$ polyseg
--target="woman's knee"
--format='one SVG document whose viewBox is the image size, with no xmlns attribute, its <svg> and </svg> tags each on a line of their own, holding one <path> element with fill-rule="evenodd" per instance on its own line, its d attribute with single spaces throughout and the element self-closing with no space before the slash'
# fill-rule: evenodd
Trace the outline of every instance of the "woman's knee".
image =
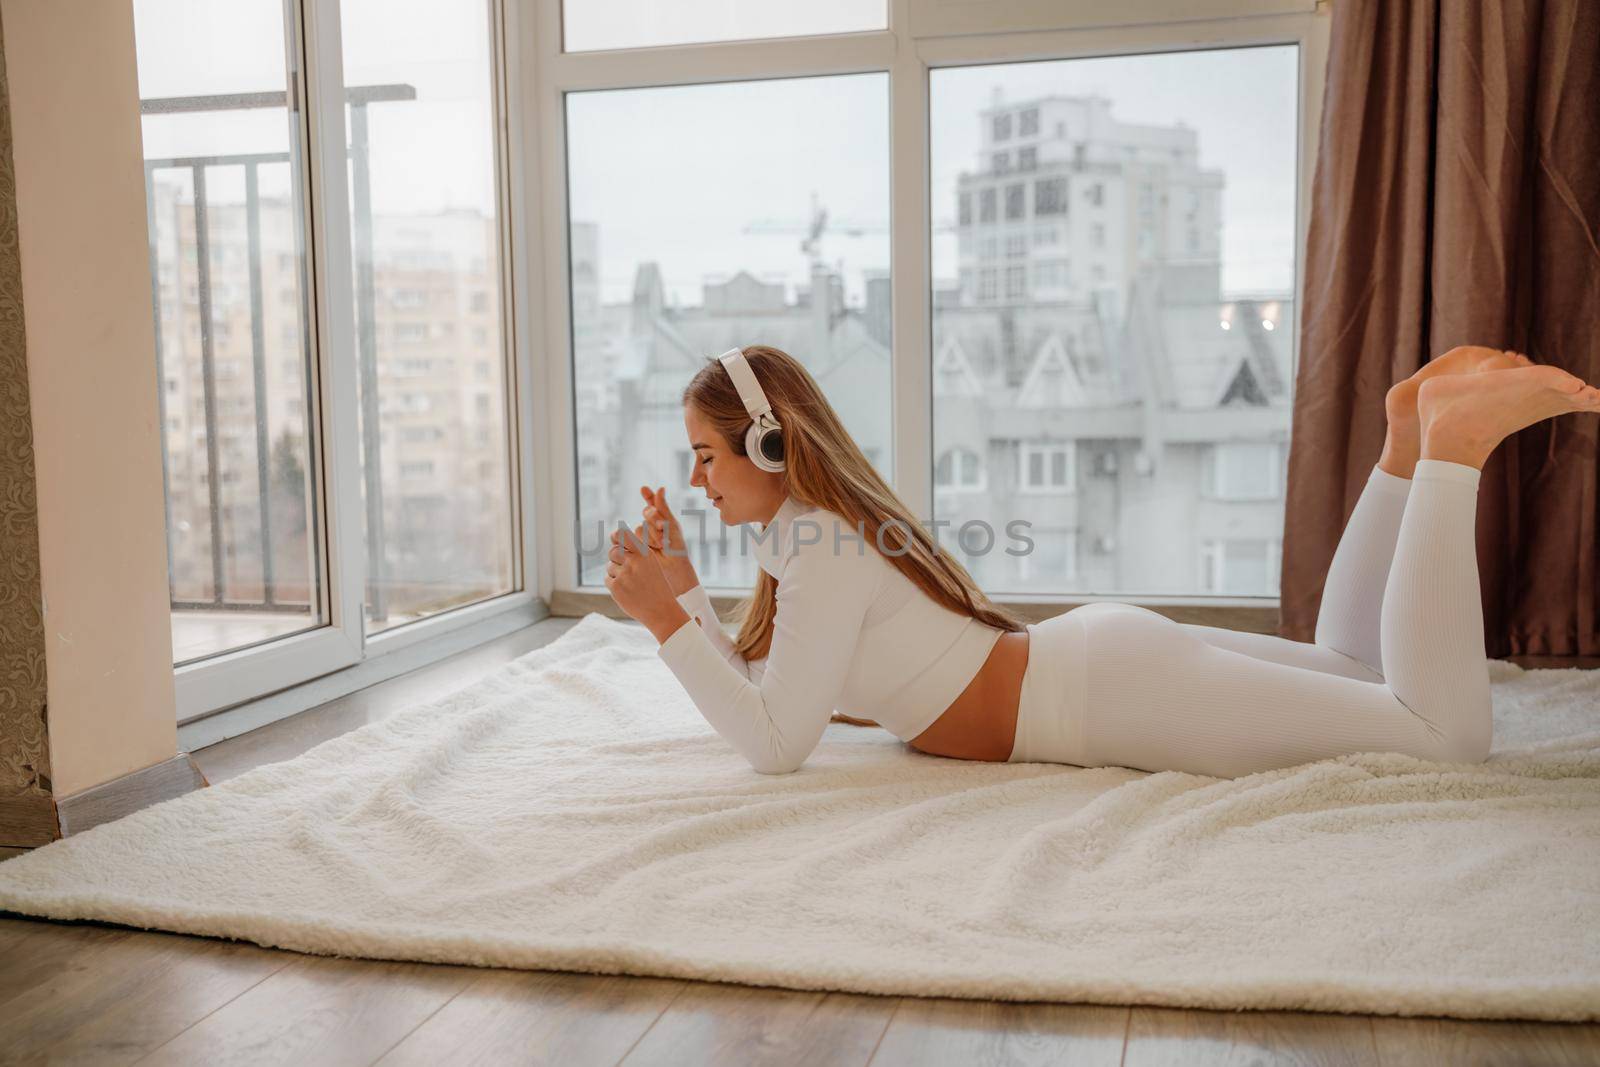
<svg viewBox="0 0 1600 1067">
<path fill-rule="evenodd" d="M 1430 742 L 1417 755 L 1421 758 L 1453 763 L 1482 763 L 1489 757 L 1492 746 L 1492 703 L 1486 691 L 1482 694 L 1460 693 L 1431 701 L 1430 705 L 1411 711 L 1429 724 Z"/>
<path fill-rule="evenodd" d="M 1465 728 L 1455 728 L 1443 744 L 1444 759 L 1450 762 L 1469 763 L 1475 764 L 1484 762 L 1490 756 L 1492 745 L 1492 728 L 1488 725 L 1486 716 L 1486 723 L 1481 728 L 1475 724 Z"/>
</svg>

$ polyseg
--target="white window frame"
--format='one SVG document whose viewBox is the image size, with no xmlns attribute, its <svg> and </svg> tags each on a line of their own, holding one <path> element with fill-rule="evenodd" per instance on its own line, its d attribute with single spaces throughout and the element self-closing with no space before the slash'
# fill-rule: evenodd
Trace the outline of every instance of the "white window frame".
<svg viewBox="0 0 1600 1067">
<path fill-rule="evenodd" d="M 600 586 L 580 585 L 576 545 L 575 430 L 572 396 L 571 297 L 567 266 L 567 175 L 564 92 L 888 71 L 890 87 L 891 410 L 893 451 L 885 474 L 914 513 L 933 514 L 933 476 L 929 128 L 929 71 L 940 67 L 1280 44 L 1299 45 L 1295 316 L 1303 308 L 1303 260 L 1328 47 L 1330 12 L 1320 0 L 1124 0 L 1113 13 L 1093 5 L 1065 5 L 1049 0 L 991 0 L 982 4 L 929 0 L 889 0 L 887 31 L 568 53 L 560 51 L 561 0 L 507 0 L 514 3 L 518 50 L 527 60 L 517 69 L 526 125 L 513 133 L 531 180 L 513 192 L 538 198 L 524 233 L 541 254 L 518 276 L 528 283 L 517 288 L 519 321 L 533 321 L 541 329 L 535 394 L 546 399 L 536 421 L 530 405 L 521 412 L 525 426 L 543 426 L 534 490 L 529 499 L 538 506 L 538 589 L 549 595 L 599 593 Z M 1239 599 L 1176 594 L 1122 598 L 1137 603 L 1239 603 Z M 1277 598 L 1247 598 L 1243 603 L 1270 606 Z M 1298 321 L 1287 326 L 1298 337 Z"/>
<path fill-rule="evenodd" d="M 232 650 L 174 669 L 180 746 L 191 751 L 438 660 L 547 616 L 548 568 L 534 569 L 547 512 L 537 506 L 533 400 L 543 368 L 535 374 L 530 331 L 521 325 L 531 322 L 529 243 L 538 235 L 525 190 L 538 173 L 529 167 L 523 138 L 530 125 L 523 83 L 511 76 L 533 53 L 522 42 L 529 19 L 516 17 L 524 0 L 482 0 L 489 19 L 491 100 L 495 113 L 495 192 L 500 234 L 500 288 L 512 535 L 511 592 L 372 634 L 365 634 L 366 547 L 363 529 L 357 369 L 352 355 L 357 349 L 339 0 L 294 0 L 286 6 L 286 47 L 293 53 L 289 89 L 305 105 L 299 140 L 308 263 L 312 371 L 310 434 L 313 458 L 320 461 L 318 526 L 310 535 L 327 549 L 320 553 L 323 625 L 274 641 Z"/>
<path fill-rule="evenodd" d="M 1031 495 L 1072 495 L 1078 491 L 1077 450 L 1076 441 L 1034 442 L 1023 441 L 1019 445 L 1018 454 L 1017 493 Z M 1056 485 L 1047 480 L 1052 458 L 1057 454 L 1065 454 L 1065 464 L 1066 478 L 1064 485 Z M 1031 458 L 1035 455 L 1042 455 L 1047 478 L 1045 482 L 1035 483 L 1030 476 Z"/>
</svg>

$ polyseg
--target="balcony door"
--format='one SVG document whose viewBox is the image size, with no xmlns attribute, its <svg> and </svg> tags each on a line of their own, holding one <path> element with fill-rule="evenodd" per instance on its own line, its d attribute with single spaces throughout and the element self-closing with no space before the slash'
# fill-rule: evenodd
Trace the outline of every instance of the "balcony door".
<svg viewBox="0 0 1600 1067">
<path fill-rule="evenodd" d="M 510 406 L 509 330 L 504 329 L 505 185 L 497 119 L 496 13 L 491 5 L 390 4 L 366 0 L 136 0 L 135 9 L 165 490 L 172 632 L 180 722 L 190 721 L 323 675 L 458 624 L 523 593 Z"/>
</svg>

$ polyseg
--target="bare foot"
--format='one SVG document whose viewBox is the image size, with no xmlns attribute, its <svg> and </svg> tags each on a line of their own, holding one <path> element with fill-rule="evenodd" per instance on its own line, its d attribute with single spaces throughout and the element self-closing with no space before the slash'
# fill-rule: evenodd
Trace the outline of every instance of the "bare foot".
<svg viewBox="0 0 1600 1067">
<path fill-rule="evenodd" d="M 1420 386 L 1427 379 L 1442 375 L 1477 373 L 1535 365 L 1529 358 L 1516 352 L 1469 345 L 1455 347 L 1425 365 L 1410 377 L 1392 386 L 1388 391 L 1385 402 L 1388 425 L 1385 444 L 1377 466 L 1389 473 L 1404 478 L 1410 478 L 1420 454 L 1422 439 L 1417 403 Z"/>
<path fill-rule="evenodd" d="M 1571 374 L 1554 366 L 1534 365 L 1505 370 L 1491 376 L 1469 375 L 1441 375 L 1425 380 L 1419 388 L 1418 407 L 1422 430 L 1422 457 L 1460 463 L 1480 469 L 1494 448 L 1509 435 L 1545 419 L 1571 412 L 1600 412 L 1600 390 Z"/>
</svg>

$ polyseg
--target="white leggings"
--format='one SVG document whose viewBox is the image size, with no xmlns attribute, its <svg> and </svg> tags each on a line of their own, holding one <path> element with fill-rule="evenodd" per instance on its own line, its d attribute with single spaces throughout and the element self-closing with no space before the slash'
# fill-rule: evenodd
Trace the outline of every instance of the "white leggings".
<svg viewBox="0 0 1600 1067">
<path fill-rule="evenodd" d="M 1011 760 L 1180 771 L 1230 778 L 1356 752 L 1391 751 L 1446 762 L 1481 762 L 1489 754 L 1493 721 L 1474 540 L 1479 469 L 1446 461 L 1420 460 L 1411 481 L 1374 467 L 1339 542 L 1325 584 L 1313 645 L 1266 635 L 1175 622 L 1140 606 L 1095 602 L 1029 627 L 1030 645 Z"/>
</svg>

